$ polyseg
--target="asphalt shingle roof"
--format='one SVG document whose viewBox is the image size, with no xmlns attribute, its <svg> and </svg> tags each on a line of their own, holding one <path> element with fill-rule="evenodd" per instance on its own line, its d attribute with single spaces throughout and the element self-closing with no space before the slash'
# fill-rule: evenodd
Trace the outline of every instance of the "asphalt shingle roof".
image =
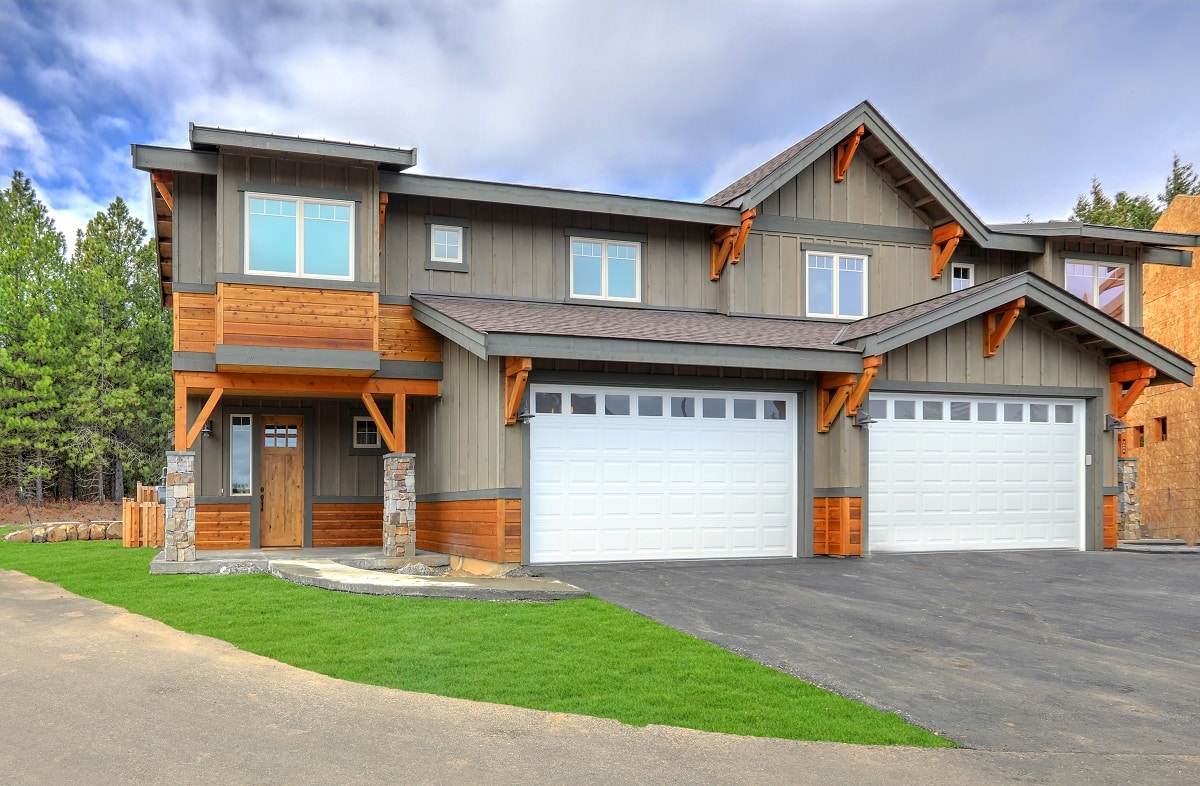
<svg viewBox="0 0 1200 786">
<path fill-rule="evenodd" d="M 584 338 L 650 341 L 792 349 L 814 349 L 836 351 L 854 351 L 834 344 L 834 338 L 843 325 L 838 323 L 801 319 L 730 316 L 712 312 L 629 308 L 597 305 L 536 302 L 474 297 L 423 294 L 414 296 L 415 300 L 478 333 L 570 336 Z"/>
</svg>

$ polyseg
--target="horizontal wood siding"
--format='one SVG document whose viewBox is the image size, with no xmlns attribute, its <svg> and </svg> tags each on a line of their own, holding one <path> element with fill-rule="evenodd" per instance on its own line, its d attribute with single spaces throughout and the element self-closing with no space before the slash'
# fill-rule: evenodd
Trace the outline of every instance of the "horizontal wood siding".
<svg viewBox="0 0 1200 786">
<path fill-rule="evenodd" d="M 383 504 L 377 503 L 314 503 L 312 513 L 312 546 L 317 547 L 382 546 Z"/>
<path fill-rule="evenodd" d="M 250 503 L 242 504 L 196 504 L 196 547 L 201 550 L 222 549 L 248 549 L 250 545 Z"/>
<path fill-rule="evenodd" d="M 513 499 L 483 499 L 475 500 L 432 502 L 417 502 L 416 509 L 417 530 L 417 548 L 451 555 L 498 562 L 520 562 L 522 549 L 521 536 L 521 501 Z"/>
<path fill-rule="evenodd" d="M 1114 495 L 1108 495 L 1103 498 L 1103 549 L 1115 549 L 1118 545 L 1118 497 Z"/>
<path fill-rule="evenodd" d="M 375 293 L 363 292 L 221 283 L 218 287 L 218 344 L 348 350 L 372 350 L 376 348 L 376 326 L 378 311 L 378 299 Z"/>
<path fill-rule="evenodd" d="M 380 304 L 379 309 L 379 348 L 381 361 L 410 361 L 441 362 L 442 358 L 441 345 L 442 341 L 440 336 L 429 328 L 416 321 L 412 314 L 412 306 Z"/>
<path fill-rule="evenodd" d="M 851 497 L 817 497 L 813 503 L 813 547 L 815 555 L 850 556 L 862 556 L 862 499 Z"/>
<path fill-rule="evenodd" d="M 174 317 L 174 350 L 182 352 L 198 352 L 213 353 L 215 349 L 215 295 L 203 293 L 181 293 L 174 293 L 173 301 Z"/>
</svg>

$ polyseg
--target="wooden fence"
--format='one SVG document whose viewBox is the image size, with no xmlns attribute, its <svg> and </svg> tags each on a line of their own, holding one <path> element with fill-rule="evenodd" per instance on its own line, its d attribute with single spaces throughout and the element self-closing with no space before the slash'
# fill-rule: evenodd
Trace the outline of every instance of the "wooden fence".
<svg viewBox="0 0 1200 786">
<path fill-rule="evenodd" d="M 146 486 L 138 483 L 135 499 L 124 499 L 122 507 L 123 543 L 124 547 L 159 547 L 164 543 L 165 505 L 158 503 L 158 491 L 156 486 Z"/>
</svg>

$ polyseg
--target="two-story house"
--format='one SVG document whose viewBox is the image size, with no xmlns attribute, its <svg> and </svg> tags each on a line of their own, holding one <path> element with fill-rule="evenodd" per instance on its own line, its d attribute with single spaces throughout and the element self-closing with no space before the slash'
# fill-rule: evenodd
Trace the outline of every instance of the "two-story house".
<svg viewBox="0 0 1200 786">
<path fill-rule="evenodd" d="M 1122 415 L 1145 386 L 1193 380 L 1193 364 L 1142 335 L 1139 328 L 1144 265 L 1189 265 L 1197 237 L 1064 223 L 987 226 L 971 211 L 870 104 L 860 104 L 702 204 L 411 174 L 415 151 L 192 126 L 190 150 L 133 145 L 133 165 L 152 174 L 164 304 L 175 312 L 176 419 L 166 559 L 193 560 L 195 549 L 367 545 L 398 555 L 418 548 L 500 563 L 779 557 L 895 551 L 1041 548 L 1098 549 L 1115 536 L 1115 440 L 1107 416 Z"/>
</svg>

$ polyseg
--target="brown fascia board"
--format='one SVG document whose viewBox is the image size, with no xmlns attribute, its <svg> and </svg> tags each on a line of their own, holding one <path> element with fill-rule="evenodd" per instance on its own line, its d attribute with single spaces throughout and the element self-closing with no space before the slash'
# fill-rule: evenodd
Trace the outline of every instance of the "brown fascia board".
<svg viewBox="0 0 1200 786">
<path fill-rule="evenodd" d="M 288 136 L 199 126 L 193 123 L 189 127 L 189 138 L 193 151 L 213 151 L 225 148 L 264 152 L 287 153 L 334 159 L 346 159 L 377 164 L 381 170 L 401 171 L 417 165 L 417 148 L 386 147 L 359 143 L 321 140 L 296 136 Z"/>
</svg>

